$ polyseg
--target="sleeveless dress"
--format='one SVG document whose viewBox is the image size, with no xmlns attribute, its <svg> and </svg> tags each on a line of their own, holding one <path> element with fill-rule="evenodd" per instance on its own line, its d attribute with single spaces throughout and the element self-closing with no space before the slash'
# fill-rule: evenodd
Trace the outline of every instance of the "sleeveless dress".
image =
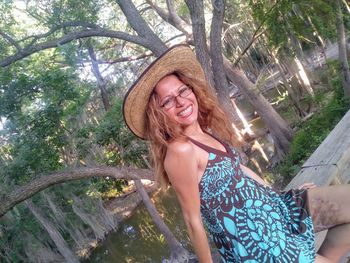
<svg viewBox="0 0 350 263">
<path fill-rule="evenodd" d="M 200 203 L 201 216 L 206 227 L 221 256 L 222 262 L 238 262 L 261 263 L 269 262 L 288 263 L 310 263 L 315 261 L 315 238 L 312 221 L 307 212 L 307 190 L 290 190 L 286 192 L 280 192 L 259 183 L 245 174 L 240 167 L 240 159 L 238 153 L 232 148 L 218 140 L 225 148 L 226 152 L 221 151 L 203 144 L 193 139 L 189 138 L 193 143 L 209 153 L 207 166 L 199 183 Z"/>
</svg>

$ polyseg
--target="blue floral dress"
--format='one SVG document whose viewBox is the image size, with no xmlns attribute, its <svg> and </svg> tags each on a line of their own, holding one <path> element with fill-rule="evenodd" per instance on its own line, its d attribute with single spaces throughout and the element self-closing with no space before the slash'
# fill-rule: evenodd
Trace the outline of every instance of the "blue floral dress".
<svg viewBox="0 0 350 263">
<path fill-rule="evenodd" d="M 202 218 L 221 256 L 222 262 L 238 262 L 261 263 L 269 262 L 290 263 L 296 262 L 303 263 L 315 262 L 315 250 L 314 246 L 315 240 L 312 221 L 306 210 L 307 202 L 307 190 L 292 190 L 285 192 L 278 192 L 269 187 L 264 186 L 243 173 L 241 169 L 239 156 L 234 149 L 224 144 L 226 152 L 221 151 L 189 138 L 195 144 L 209 153 L 208 163 L 199 185 Z"/>
</svg>

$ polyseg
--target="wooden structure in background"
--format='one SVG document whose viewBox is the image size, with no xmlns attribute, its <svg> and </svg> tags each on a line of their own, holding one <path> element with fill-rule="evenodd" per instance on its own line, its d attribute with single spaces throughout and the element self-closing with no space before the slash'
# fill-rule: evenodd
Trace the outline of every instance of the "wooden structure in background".
<svg viewBox="0 0 350 263">
<path fill-rule="evenodd" d="M 319 186 L 324 186 L 338 184 L 345 184 L 350 182 L 350 109 L 346 114 L 316 150 L 304 164 L 299 172 L 287 186 L 285 190 L 293 188 L 297 188 L 304 183 L 308 182 L 312 182 Z M 316 234 L 316 250 L 321 245 L 327 232 L 328 231 L 324 231 Z"/>
<path fill-rule="evenodd" d="M 307 182 L 313 182 L 319 186 L 323 186 L 335 184 L 342 184 L 350 182 L 350 109 L 346 114 L 316 150 L 304 164 L 299 172 L 286 187 L 286 190 L 293 188 L 296 188 L 300 185 Z"/>
</svg>

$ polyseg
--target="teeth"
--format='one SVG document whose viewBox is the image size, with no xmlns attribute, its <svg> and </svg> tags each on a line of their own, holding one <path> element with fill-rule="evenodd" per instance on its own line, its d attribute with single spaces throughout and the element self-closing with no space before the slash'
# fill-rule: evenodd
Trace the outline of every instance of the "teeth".
<svg viewBox="0 0 350 263">
<path fill-rule="evenodd" d="M 192 111 L 192 106 L 187 107 L 185 110 L 182 111 L 177 115 L 181 116 L 185 116 Z"/>
</svg>

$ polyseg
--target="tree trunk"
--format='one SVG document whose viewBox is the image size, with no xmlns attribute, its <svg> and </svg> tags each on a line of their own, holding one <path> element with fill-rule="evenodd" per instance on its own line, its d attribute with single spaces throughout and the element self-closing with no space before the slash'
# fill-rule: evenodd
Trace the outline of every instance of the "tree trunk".
<svg viewBox="0 0 350 263">
<path fill-rule="evenodd" d="M 154 180 L 152 171 L 147 169 L 138 169 L 124 166 L 122 167 L 115 167 L 99 166 L 101 167 L 79 168 L 66 171 L 57 172 L 34 179 L 25 185 L 14 190 L 10 193 L 0 195 L 0 217 L 4 215 L 8 211 L 14 207 L 17 204 L 29 198 L 35 194 L 53 185 L 65 182 L 87 178 L 98 177 L 111 177 L 117 179 L 143 179 Z"/>
<path fill-rule="evenodd" d="M 291 101 L 297 112 L 300 117 L 304 117 L 306 116 L 306 112 L 302 109 L 302 105 L 300 103 L 298 96 L 297 97 L 291 85 L 289 84 L 287 79 L 285 75 L 282 67 L 277 57 L 275 52 L 272 52 L 271 56 L 274 62 L 277 66 L 279 72 L 285 86 L 288 91 L 289 96 Z"/>
<path fill-rule="evenodd" d="M 98 214 L 94 215 L 85 209 L 85 205 L 82 200 L 78 197 L 73 195 L 73 203 L 72 207 L 74 212 L 85 224 L 89 225 L 91 229 L 92 229 L 96 239 L 99 240 L 103 239 L 107 233 L 111 230 L 98 220 Z"/>
<path fill-rule="evenodd" d="M 67 217 L 61 209 L 61 208 L 57 206 L 50 196 L 49 194 L 45 193 L 45 190 L 42 194 L 43 198 L 46 199 L 47 202 L 53 215 L 53 219 L 58 227 L 59 231 L 61 229 L 66 232 L 70 234 L 71 238 L 73 239 L 75 243 L 77 248 L 82 249 L 86 248 L 86 246 L 85 245 L 91 241 L 85 234 L 81 229 L 79 225 L 74 225 L 70 222 L 65 222 L 67 221 Z"/>
<path fill-rule="evenodd" d="M 238 129 L 237 129 L 235 124 L 239 123 L 240 119 L 234 106 L 230 98 L 230 93 L 228 89 L 228 83 L 225 72 L 223 62 L 221 34 L 222 36 L 222 26 L 224 17 L 225 5 L 225 0 L 212 0 L 213 11 L 213 15 L 210 34 L 210 55 L 212 67 L 213 76 L 218 98 L 229 117 L 232 122 L 236 135 L 238 138 L 242 139 Z"/>
<path fill-rule="evenodd" d="M 212 23 L 211 36 L 210 35 L 211 41 L 210 52 L 209 54 L 205 30 L 204 11 L 203 2 L 198 0 L 185 0 L 191 14 L 193 36 L 195 45 L 196 56 L 204 71 L 209 84 L 215 91 L 219 101 L 225 111 L 228 115 L 232 123 L 235 124 L 240 121 L 230 99 L 230 95 L 228 89 L 228 84 L 223 69 L 221 39 L 221 33 L 223 14 L 223 2 L 222 6 L 215 9 Z M 240 136 L 238 131 L 235 127 L 237 136 Z M 214 1 L 212 5 L 215 5 Z"/>
<path fill-rule="evenodd" d="M 62 236 L 53 224 L 47 219 L 36 205 L 30 200 L 26 200 L 25 203 L 29 209 L 42 225 L 48 233 L 52 240 L 55 244 L 58 250 L 68 263 L 78 263 L 79 261 L 77 257 L 70 249 L 68 245 Z"/>
<path fill-rule="evenodd" d="M 211 64 L 210 57 L 208 49 L 205 29 L 204 6 L 203 1 L 195 0 L 185 0 L 186 4 L 188 7 L 190 12 L 192 24 L 192 29 L 195 48 L 196 56 L 202 67 L 205 73 L 207 80 L 211 87 L 215 87 L 214 79 Z"/>
<path fill-rule="evenodd" d="M 292 130 L 288 125 L 274 109 L 271 105 L 254 86 L 247 78 L 242 71 L 232 66 L 233 65 L 226 58 L 224 61 L 225 70 L 228 77 L 236 86 L 240 87 L 242 92 L 248 100 L 254 107 L 264 122 L 270 132 L 275 144 L 276 152 L 276 161 L 281 160 L 288 152 L 290 143 L 292 139 Z"/>
<path fill-rule="evenodd" d="M 45 244 L 38 240 L 30 233 L 24 231 L 21 233 L 21 237 L 23 240 L 25 245 L 23 258 L 16 260 L 19 262 L 42 263 L 51 263 L 64 262 L 64 259 L 60 253 L 56 251 L 53 251 L 51 247 L 45 241 Z M 8 263 L 12 263 L 14 260 L 5 260 L 0 253 L 0 258 L 4 260 L 0 262 Z M 4 250 L 3 246 L 1 250 Z"/>
<path fill-rule="evenodd" d="M 287 33 L 289 38 L 289 42 L 295 54 L 293 55 L 295 63 L 296 63 L 297 67 L 297 72 L 296 72 L 299 79 L 301 85 L 304 89 L 309 95 L 314 96 L 314 92 L 309 77 L 306 72 L 305 68 L 310 64 L 307 59 L 301 47 L 301 45 L 299 41 L 293 32 L 293 30 L 286 18 L 285 22 L 289 30 Z"/>
<path fill-rule="evenodd" d="M 143 46 L 148 48 L 158 57 L 167 50 L 167 46 L 163 42 L 153 31 L 141 16 L 135 6 L 131 0 L 116 0 L 121 9 L 125 16 L 129 24 L 137 33 L 141 37 L 147 40 L 147 45 Z"/>
<path fill-rule="evenodd" d="M 103 205 L 102 199 L 100 198 L 98 198 L 96 206 L 97 206 L 97 212 L 100 219 L 107 229 L 108 232 L 117 229 L 118 222 L 117 221 L 114 217 Z"/>
<path fill-rule="evenodd" d="M 296 110 L 298 115 L 301 117 L 305 117 L 307 114 L 302 108 L 302 106 L 299 101 L 297 96 L 296 96 L 294 91 L 292 87 L 288 82 L 283 72 L 283 70 L 279 62 L 276 62 L 278 69 L 283 80 L 283 82 L 288 92 L 288 94 L 292 103 Z"/>
<path fill-rule="evenodd" d="M 188 259 L 195 257 L 189 253 L 181 244 L 176 238 L 164 222 L 160 216 L 154 205 L 146 192 L 142 183 L 140 180 L 134 180 L 137 190 L 141 197 L 143 202 L 147 209 L 153 221 L 159 230 L 164 236 L 170 249 L 170 262 L 174 263 L 179 262 L 179 263 L 183 262 L 187 262 Z"/>
<path fill-rule="evenodd" d="M 348 61 L 347 56 L 346 37 L 344 25 L 343 16 L 341 8 L 341 0 L 336 0 L 336 23 L 338 39 L 339 56 L 341 75 L 343 88 L 344 90 L 344 94 L 346 97 L 350 97 L 350 74 Z"/>
<path fill-rule="evenodd" d="M 110 105 L 106 88 L 107 84 L 102 75 L 99 68 L 94 50 L 92 46 L 89 46 L 88 49 L 89 55 L 91 59 L 92 67 L 92 71 L 96 78 L 97 82 L 97 87 L 100 92 L 101 96 L 105 111 L 107 111 L 110 109 Z"/>
</svg>

